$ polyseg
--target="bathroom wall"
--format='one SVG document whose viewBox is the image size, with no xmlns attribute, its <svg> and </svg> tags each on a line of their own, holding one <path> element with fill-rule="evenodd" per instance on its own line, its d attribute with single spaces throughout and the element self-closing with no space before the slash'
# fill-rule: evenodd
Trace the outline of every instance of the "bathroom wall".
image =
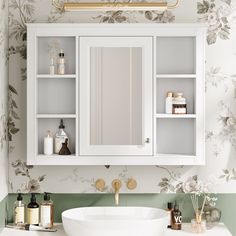
<svg viewBox="0 0 236 236">
<path fill-rule="evenodd" d="M 106 192 L 111 192 L 111 180 L 118 177 L 125 181 L 132 176 L 137 180 L 138 186 L 134 193 L 156 193 L 189 192 L 197 179 L 206 182 L 211 192 L 228 193 L 236 193 L 236 87 L 236 2 L 229 0 L 181 0 L 178 8 L 172 11 L 167 11 L 163 13 L 149 12 L 92 12 L 88 13 L 84 12 L 60 13 L 53 8 L 50 0 L 9 0 L 9 23 L 10 37 L 9 42 L 10 70 L 9 74 L 10 86 L 10 102 L 9 112 L 10 120 L 9 133 L 10 137 L 9 150 L 9 191 L 14 193 L 19 190 L 24 192 L 41 191 L 48 191 L 58 193 L 92 193 L 96 192 L 94 184 L 97 178 L 105 178 L 107 185 Z M 185 167 L 181 166 L 173 167 L 158 166 L 148 167 L 140 167 L 112 166 L 108 168 L 102 166 L 98 167 L 79 167 L 75 166 L 67 167 L 34 167 L 25 165 L 26 157 L 26 27 L 25 22 L 81 22 L 100 23 L 141 22 L 150 23 L 197 22 L 204 22 L 208 27 L 206 42 L 206 152 L 207 165 L 203 167 Z M 129 192 L 123 184 L 122 192 Z"/>
<path fill-rule="evenodd" d="M 5 198 L 8 193 L 8 154 L 7 131 L 7 110 L 8 88 L 8 61 L 7 57 L 8 47 L 8 8 L 6 0 L 0 0 L 0 187 L 0 202 Z"/>
</svg>

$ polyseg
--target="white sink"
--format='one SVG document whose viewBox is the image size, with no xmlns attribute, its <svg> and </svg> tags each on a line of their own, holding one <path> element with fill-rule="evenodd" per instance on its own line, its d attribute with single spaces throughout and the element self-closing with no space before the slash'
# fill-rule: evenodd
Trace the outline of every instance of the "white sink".
<svg viewBox="0 0 236 236">
<path fill-rule="evenodd" d="M 62 218 L 63 226 L 65 231 L 68 236 L 163 236 L 167 228 L 169 221 L 167 213 L 163 210 L 155 208 L 139 207 L 86 207 L 84 208 L 76 208 L 65 211 L 62 214 Z"/>
</svg>

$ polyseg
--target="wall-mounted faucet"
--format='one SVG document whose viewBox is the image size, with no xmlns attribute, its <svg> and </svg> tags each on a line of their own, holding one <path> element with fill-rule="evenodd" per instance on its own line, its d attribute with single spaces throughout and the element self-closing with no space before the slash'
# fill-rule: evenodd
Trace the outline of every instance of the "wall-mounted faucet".
<svg viewBox="0 0 236 236">
<path fill-rule="evenodd" d="M 118 205 L 119 205 L 119 191 L 121 187 L 121 185 L 122 185 L 120 180 L 118 179 L 114 179 L 112 182 L 112 186 L 115 192 L 115 204 Z"/>
</svg>

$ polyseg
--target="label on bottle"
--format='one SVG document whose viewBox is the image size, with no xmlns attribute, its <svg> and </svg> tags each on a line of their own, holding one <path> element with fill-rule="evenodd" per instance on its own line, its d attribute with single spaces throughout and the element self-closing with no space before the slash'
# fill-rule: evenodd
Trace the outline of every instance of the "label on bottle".
<svg viewBox="0 0 236 236">
<path fill-rule="evenodd" d="M 182 216 L 180 215 L 174 215 L 174 224 L 181 224 L 182 222 Z"/>
<path fill-rule="evenodd" d="M 48 227 L 52 227 L 51 216 L 52 212 L 51 211 L 51 206 L 49 206 L 41 205 L 41 220 L 40 218 L 41 222 L 40 220 L 41 226 L 42 226 L 46 228 Z"/>
<path fill-rule="evenodd" d="M 69 138 L 66 136 L 59 136 L 55 138 L 55 153 L 58 154 L 62 147 L 62 143 L 65 143 L 65 140 Z"/>
<path fill-rule="evenodd" d="M 38 225 L 39 223 L 39 208 L 27 208 L 27 214 L 28 222 L 26 223 L 31 224 Z"/>
<path fill-rule="evenodd" d="M 178 210 L 176 211 L 172 211 L 172 220 L 171 229 L 176 230 L 181 230 L 182 226 L 182 215 L 180 211 Z"/>
<path fill-rule="evenodd" d="M 15 224 L 24 223 L 25 215 L 25 211 L 24 207 L 16 207 L 15 210 Z"/>
<path fill-rule="evenodd" d="M 58 63 L 58 74 L 63 75 L 65 74 L 65 64 L 64 63 L 60 63 L 59 65 Z"/>
</svg>

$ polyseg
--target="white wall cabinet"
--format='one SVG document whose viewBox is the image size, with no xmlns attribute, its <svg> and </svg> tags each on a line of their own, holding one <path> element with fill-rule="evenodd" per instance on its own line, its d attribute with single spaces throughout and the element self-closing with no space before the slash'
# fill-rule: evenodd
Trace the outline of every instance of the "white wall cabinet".
<svg viewBox="0 0 236 236">
<path fill-rule="evenodd" d="M 27 163 L 33 165 L 201 165 L 205 164 L 204 143 L 204 72 L 205 57 L 204 53 L 205 27 L 199 24 L 28 24 L 27 59 Z M 43 139 L 49 128 L 55 135 L 61 118 L 64 122 L 70 141 L 69 145 L 72 155 L 64 156 L 54 154 L 49 156 L 43 155 Z M 165 99 L 167 91 L 183 92 L 187 100 L 187 114 L 181 115 L 165 114 Z M 49 75 L 50 53 L 48 48 L 53 46 L 64 50 L 66 61 L 66 75 Z"/>
</svg>

